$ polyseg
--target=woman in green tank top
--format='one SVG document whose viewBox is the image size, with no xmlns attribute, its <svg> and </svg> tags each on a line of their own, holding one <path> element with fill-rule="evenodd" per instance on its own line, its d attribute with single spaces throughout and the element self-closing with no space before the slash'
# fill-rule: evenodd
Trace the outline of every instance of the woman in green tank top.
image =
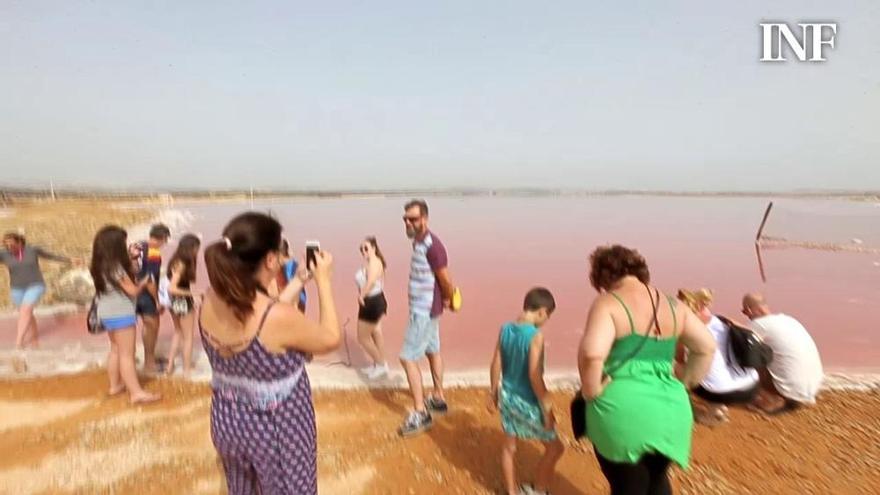
<svg viewBox="0 0 880 495">
<path fill-rule="evenodd" d="M 715 341 L 705 326 L 683 303 L 663 295 L 649 284 L 650 274 L 644 258 L 635 250 L 616 245 L 597 248 L 591 256 L 591 284 L 601 293 L 591 306 L 578 357 L 583 396 L 588 402 L 586 413 L 587 434 L 593 444 L 600 466 L 610 485 L 612 495 L 633 494 L 670 494 L 671 490 L 666 469 L 671 461 L 686 469 L 690 457 L 693 419 L 687 388 L 698 384 L 708 371 L 715 348 Z M 689 350 L 687 367 L 680 378 L 673 373 L 673 360 L 678 340 Z"/>
</svg>

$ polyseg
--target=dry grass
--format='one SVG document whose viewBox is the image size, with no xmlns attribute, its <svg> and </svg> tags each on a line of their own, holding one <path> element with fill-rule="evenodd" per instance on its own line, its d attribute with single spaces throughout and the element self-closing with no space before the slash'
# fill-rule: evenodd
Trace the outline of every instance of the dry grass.
<svg viewBox="0 0 880 495">
<path fill-rule="evenodd" d="M 23 229 L 29 244 L 41 246 L 53 253 L 74 257 L 80 257 L 88 261 L 94 235 L 99 228 L 107 224 L 116 224 L 124 227 L 150 221 L 155 209 L 146 205 L 142 208 L 122 209 L 113 207 L 119 203 L 112 201 L 88 200 L 61 200 L 56 202 L 22 202 L 7 210 L 0 217 L 0 233 Z M 47 293 L 43 300 L 44 305 L 60 302 L 54 290 L 61 275 L 66 268 L 63 264 L 47 261 L 40 261 L 47 284 Z M 8 271 L 0 268 L 0 309 L 10 309 Z"/>
</svg>

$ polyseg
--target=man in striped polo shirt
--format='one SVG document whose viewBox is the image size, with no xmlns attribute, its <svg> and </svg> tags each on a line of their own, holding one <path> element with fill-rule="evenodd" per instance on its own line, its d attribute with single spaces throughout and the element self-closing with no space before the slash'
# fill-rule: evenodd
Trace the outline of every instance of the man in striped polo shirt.
<svg viewBox="0 0 880 495">
<path fill-rule="evenodd" d="M 445 414 L 448 408 L 443 394 L 443 368 L 440 353 L 439 318 L 445 307 L 449 307 L 453 291 L 453 287 L 447 267 L 448 261 L 445 248 L 437 236 L 428 230 L 428 206 L 424 200 L 413 200 L 405 205 L 404 219 L 407 236 L 414 241 L 409 284 L 409 296 L 410 316 L 400 357 L 414 399 L 414 408 L 398 431 L 401 436 L 411 436 L 426 430 L 432 426 L 432 413 L 440 415 Z M 424 355 L 428 357 L 434 385 L 433 391 L 426 399 L 423 392 L 422 377 L 418 362 Z"/>
</svg>

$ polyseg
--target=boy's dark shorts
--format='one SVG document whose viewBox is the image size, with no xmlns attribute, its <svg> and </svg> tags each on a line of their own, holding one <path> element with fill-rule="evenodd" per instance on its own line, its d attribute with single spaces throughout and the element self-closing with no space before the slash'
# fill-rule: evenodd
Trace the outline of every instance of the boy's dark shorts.
<svg viewBox="0 0 880 495">
<path fill-rule="evenodd" d="M 148 291 L 143 291 L 137 296 L 135 310 L 137 315 L 146 316 L 157 316 L 159 313 L 156 302 Z"/>
</svg>

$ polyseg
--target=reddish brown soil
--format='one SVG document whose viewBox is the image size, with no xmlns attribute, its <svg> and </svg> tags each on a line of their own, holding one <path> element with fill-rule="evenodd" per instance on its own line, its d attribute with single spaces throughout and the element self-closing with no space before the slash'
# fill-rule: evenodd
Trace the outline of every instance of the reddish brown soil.
<svg viewBox="0 0 880 495">
<path fill-rule="evenodd" d="M 208 432 L 210 396 L 208 386 L 160 379 L 150 382 L 147 387 L 165 394 L 160 404 L 132 408 L 124 397 L 104 398 L 106 379 L 99 371 L 70 376 L 1 383 L 0 394 L 0 492 L 54 494 L 81 493 L 225 493 L 221 474 Z M 457 389 L 449 392 L 452 413 L 437 421 L 432 431 L 412 439 L 399 439 L 395 432 L 408 406 L 408 393 L 398 390 L 327 391 L 315 393 L 319 432 L 319 484 L 321 493 L 455 493 L 466 494 L 502 492 L 498 454 L 502 436 L 497 418 L 485 410 L 485 389 Z M 874 494 L 880 480 L 880 392 L 827 392 L 815 408 L 768 419 L 743 410 L 731 410 L 731 422 L 714 428 L 696 426 L 693 461 L 690 471 L 673 470 L 673 483 L 681 494 L 730 494 L 753 493 L 794 494 Z M 566 423 L 561 427 L 568 449 L 560 464 L 554 494 L 608 493 L 589 444 L 573 442 Z M 527 479 L 540 454 L 538 446 L 522 445 L 518 463 L 521 475 Z M 566 410 L 567 394 L 555 394 L 558 410 Z"/>
</svg>

